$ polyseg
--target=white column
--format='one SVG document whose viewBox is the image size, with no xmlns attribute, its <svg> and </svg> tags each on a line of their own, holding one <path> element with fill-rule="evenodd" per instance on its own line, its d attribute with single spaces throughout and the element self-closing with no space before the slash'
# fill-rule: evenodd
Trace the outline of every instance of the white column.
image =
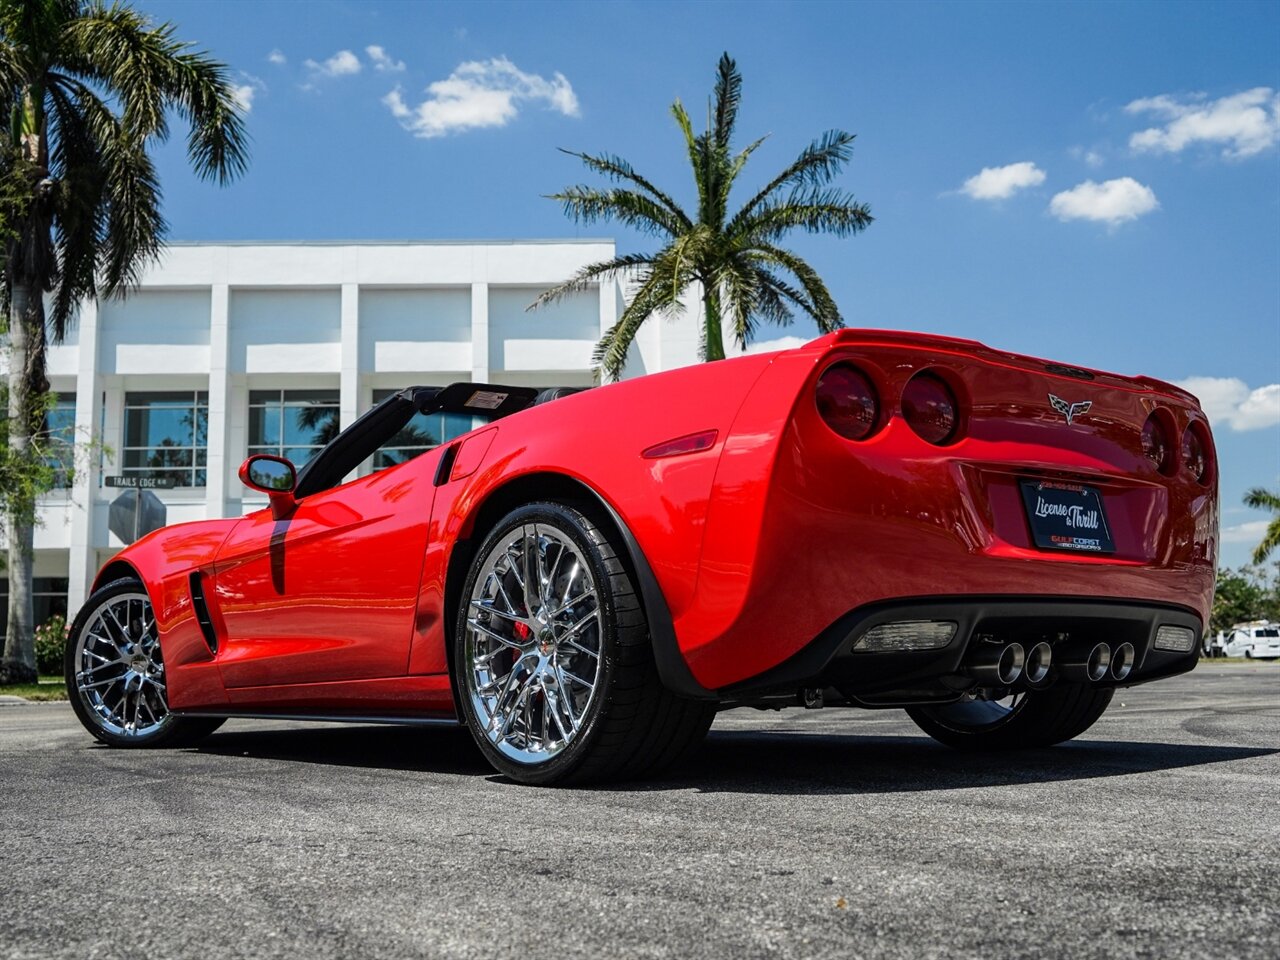
<svg viewBox="0 0 1280 960">
<path fill-rule="evenodd" d="M 360 363 L 359 350 L 360 343 L 359 328 L 359 285 L 354 283 L 343 283 L 341 289 L 340 397 L 340 426 L 344 430 L 358 417 L 360 409 L 359 380 Z"/>
<path fill-rule="evenodd" d="M 96 555 L 93 534 L 98 484 L 101 471 L 98 451 L 85 445 L 89 456 L 78 456 L 77 469 L 71 492 L 71 522 L 68 569 L 69 573 L 68 610 L 72 616 L 84 603 L 97 570 Z M 79 312 L 75 424 L 75 442 L 79 445 L 103 440 L 100 430 L 102 407 L 102 387 L 98 371 L 98 306 L 95 300 L 84 304 Z"/>
<path fill-rule="evenodd" d="M 228 375 L 229 309 L 229 287 L 225 284 L 213 284 L 211 290 L 210 334 L 209 340 L 210 358 L 208 393 L 206 516 L 210 518 L 221 518 L 227 516 L 227 495 L 231 465 L 228 461 L 230 412 L 231 401 Z"/>
<path fill-rule="evenodd" d="M 488 283 L 472 283 L 471 288 L 472 369 L 473 381 L 482 383 L 488 382 L 490 375 L 489 306 Z"/>
</svg>

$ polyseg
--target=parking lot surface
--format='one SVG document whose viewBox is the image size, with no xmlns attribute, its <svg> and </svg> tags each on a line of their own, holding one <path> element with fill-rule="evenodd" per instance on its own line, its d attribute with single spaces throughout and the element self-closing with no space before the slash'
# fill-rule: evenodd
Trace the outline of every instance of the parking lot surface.
<svg viewBox="0 0 1280 960">
<path fill-rule="evenodd" d="M 461 730 L 233 721 L 195 750 L 119 752 L 94 745 L 65 704 L 0 705 L 0 957 L 31 957 L 950 957 L 1280 957 L 1280 664 L 1208 666 L 1188 676 L 1121 693 L 1101 721 L 1079 741 L 1052 749 L 979 757 L 956 754 L 923 737 L 901 711 L 802 710 L 722 713 L 694 763 L 658 782 L 586 790 L 526 789 L 494 776 Z"/>
</svg>

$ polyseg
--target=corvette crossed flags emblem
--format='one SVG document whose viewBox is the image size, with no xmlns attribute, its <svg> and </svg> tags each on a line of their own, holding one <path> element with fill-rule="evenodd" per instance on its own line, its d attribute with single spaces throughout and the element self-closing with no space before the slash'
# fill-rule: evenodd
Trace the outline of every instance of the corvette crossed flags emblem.
<svg viewBox="0 0 1280 960">
<path fill-rule="evenodd" d="M 1073 403 L 1069 403 L 1055 395 L 1050 393 L 1048 398 L 1053 409 L 1063 414 L 1068 425 L 1071 425 L 1075 417 L 1087 413 L 1092 405 L 1092 401 L 1081 401 Z"/>
</svg>

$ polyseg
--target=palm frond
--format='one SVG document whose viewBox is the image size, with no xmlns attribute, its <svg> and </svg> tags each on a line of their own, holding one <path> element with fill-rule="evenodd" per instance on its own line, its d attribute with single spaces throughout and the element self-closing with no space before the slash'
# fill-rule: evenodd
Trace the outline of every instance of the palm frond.
<svg viewBox="0 0 1280 960">
<path fill-rule="evenodd" d="M 1274 493 L 1264 488 L 1259 487 L 1248 490 L 1242 499 L 1245 505 L 1254 509 L 1275 511 L 1280 513 L 1280 494 Z"/>
<path fill-rule="evenodd" d="M 123 106 L 122 119 L 127 128 L 144 136 L 165 139 L 168 133 L 166 111 L 172 107 L 189 124 L 188 158 L 199 176 L 226 183 L 243 173 L 248 163 L 248 138 L 226 66 L 174 36 L 174 25 L 165 23 L 153 28 L 147 18 L 120 3 L 107 6 L 99 1 L 92 4 L 84 15 L 73 19 L 66 25 L 61 43 L 69 69 L 101 83 L 120 97 Z"/>
<path fill-rule="evenodd" d="M 782 267 L 791 273 L 799 282 L 812 308 L 809 312 L 822 333 L 829 333 L 843 326 L 843 320 L 833 299 L 817 271 L 803 259 L 787 250 L 768 244 L 760 244 L 754 249 L 759 258 Z"/>
<path fill-rule="evenodd" d="M 771 201 L 757 208 L 751 216 L 736 221 L 726 231 L 733 238 L 771 241 L 794 229 L 800 229 L 810 233 L 828 233 L 844 238 L 864 230 L 874 220 L 868 205 L 856 201 L 852 196 L 840 189 L 816 189 L 798 190 L 783 200 Z"/>
<path fill-rule="evenodd" d="M 610 260 L 590 264 L 579 269 L 572 278 L 543 292 L 525 309 L 533 309 L 559 301 L 568 296 L 586 290 L 591 284 L 614 278 L 620 274 L 644 266 L 651 266 L 654 262 L 654 257 L 646 254 L 628 254 L 616 257 Z"/>
<path fill-rule="evenodd" d="M 1251 559 L 1255 565 L 1263 565 L 1273 552 L 1280 548 L 1280 517 L 1276 517 L 1269 523 L 1262 540 L 1255 549 Z"/>
<path fill-rule="evenodd" d="M 742 78 L 733 59 L 725 52 L 717 64 L 717 78 L 714 91 L 714 114 L 713 141 L 716 148 L 727 153 L 728 152 L 741 102 Z"/>
<path fill-rule="evenodd" d="M 584 163 L 588 168 L 613 180 L 631 182 L 650 195 L 658 203 L 665 207 L 672 216 L 685 227 L 691 226 L 691 221 L 681 208 L 669 195 L 658 188 L 650 181 L 637 173 L 627 161 L 620 157 L 606 154 L 592 155 L 560 148 L 563 153 L 575 157 Z"/>
<path fill-rule="evenodd" d="M 772 179 L 740 209 L 730 224 L 728 232 L 735 232 L 740 222 L 750 216 L 757 208 L 777 192 L 785 188 L 791 189 L 820 186 L 828 182 L 839 173 L 852 154 L 852 144 L 856 136 L 840 130 L 831 130 L 813 142 L 787 167 Z"/>
<path fill-rule="evenodd" d="M 603 220 L 613 220 L 651 235 L 675 236 L 690 228 L 686 217 L 674 215 L 664 206 L 644 195 L 630 190 L 599 190 L 583 184 L 567 188 L 560 193 L 548 195 L 548 198 L 561 202 L 565 213 L 574 222 L 587 224 Z"/>
<path fill-rule="evenodd" d="M 610 381 L 619 379 L 625 366 L 629 350 L 641 326 L 653 315 L 668 313 L 682 306 L 678 297 L 671 294 L 675 286 L 666 274 L 669 264 L 660 263 L 643 277 L 631 300 L 617 321 L 604 335 L 593 350 L 592 361 Z"/>
</svg>

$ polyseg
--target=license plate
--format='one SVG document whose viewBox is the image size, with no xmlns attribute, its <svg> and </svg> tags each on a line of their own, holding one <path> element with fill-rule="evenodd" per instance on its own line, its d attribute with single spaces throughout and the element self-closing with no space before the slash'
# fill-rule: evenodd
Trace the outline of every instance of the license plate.
<svg viewBox="0 0 1280 960">
<path fill-rule="evenodd" d="M 1106 517 L 1102 493 L 1096 487 L 1055 481 L 1021 480 L 1020 487 L 1034 543 L 1040 549 L 1095 553 L 1114 553 L 1115 547 Z"/>
</svg>

